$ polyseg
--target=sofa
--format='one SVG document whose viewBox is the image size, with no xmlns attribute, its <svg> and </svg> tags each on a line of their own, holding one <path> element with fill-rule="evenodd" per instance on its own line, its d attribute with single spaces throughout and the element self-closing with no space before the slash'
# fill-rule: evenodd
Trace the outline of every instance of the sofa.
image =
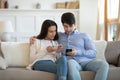
<svg viewBox="0 0 120 80">
<path fill-rule="evenodd" d="M 30 46 L 29 43 L 25 42 L 1 42 L 0 45 L 0 80 L 54 80 L 54 73 L 52 73 L 41 71 L 28 70 L 26 67 L 28 66 L 29 62 L 29 51 Z M 96 47 L 97 53 L 97 57 L 95 57 L 99 60 L 106 60 L 108 62 L 109 66 L 109 71 L 107 80 L 120 80 L 120 75 L 119 77 L 120 71 L 120 41 L 108 41 L 110 42 L 102 41 L 94 41 Z M 83 80 L 94 80 L 95 74 L 95 72 L 89 71 L 82 71 L 80 72 L 82 79 Z"/>
</svg>

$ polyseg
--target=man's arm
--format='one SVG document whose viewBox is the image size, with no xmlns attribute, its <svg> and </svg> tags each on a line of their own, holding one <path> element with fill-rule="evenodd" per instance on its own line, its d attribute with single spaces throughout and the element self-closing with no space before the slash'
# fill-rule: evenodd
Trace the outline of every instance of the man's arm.
<svg viewBox="0 0 120 80">
<path fill-rule="evenodd" d="M 95 45 L 91 37 L 89 36 L 91 35 L 86 34 L 86 37 L 84 41 L 84 47 L 85 49 L 83 51 L 83 55 L 89 58 L 95 58 L 96 56 L 96 50 Z"/>
<path fill-rule="evenodd" d="M 31 46 L 32 43 L 33 45 L 35 41 L 35 40 L 37 37 L 38 36 L 33 36 L 31 37 L 30 37 L 29 41 Z"/>
<path fill-rule="evenodd" d="M 83 42 L 79 44 L 82 44 L 83 47 L 79 48 L 76 48 L 77 53 L 76 56 L 79 55 L 77 56 L 82 56 L 90 58 L 95 58 L 96 56 L 96 50 L 95 45 L 91 37 L 87 34 L 83 34 L 84 38 L 83 36 L 84 44 Z"/>
</svg>

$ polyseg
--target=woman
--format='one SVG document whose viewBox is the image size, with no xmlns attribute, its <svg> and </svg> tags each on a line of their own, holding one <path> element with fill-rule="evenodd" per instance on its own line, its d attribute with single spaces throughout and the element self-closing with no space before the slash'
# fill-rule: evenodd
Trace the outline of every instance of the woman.
<svg viewBox="0 0 120 80">
<path fill-rule="evenodd" d="M 67 70 L 67 63 L 66 58 L 65 56 L 61 56 L 60 58 L 60 53 L 62 49 L 62 45 L 58 44 L 57 39 L 58 41 L 57 25 L 54 21 L 50 20 L 45 20 L 42 25 L 41 31 L 39 35 L 38 35 L 36 40 L 35 40 L 34 44 L 31 44 L 30 49 L 30 60 L 31 64 L 28 66 L 29 67 L 27 68 L 32 67 L 33 70 L 44 71 L 54 73 L 56 74 L 55 79 L 56 80 L 66 80 Z"/>
</svg>

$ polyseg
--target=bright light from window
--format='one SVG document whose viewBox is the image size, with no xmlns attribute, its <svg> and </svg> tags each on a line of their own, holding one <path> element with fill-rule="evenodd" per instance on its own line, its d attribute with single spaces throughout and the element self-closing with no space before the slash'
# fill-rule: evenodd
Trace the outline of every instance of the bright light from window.
<svg viewBox="0 0 120 80">
<path fill-rule="evenodd" d="M 119 0 L 108 0 L 108 19 L 111 19 L 118 18 L 118 12 L 119 4 Z"/>
</svg>

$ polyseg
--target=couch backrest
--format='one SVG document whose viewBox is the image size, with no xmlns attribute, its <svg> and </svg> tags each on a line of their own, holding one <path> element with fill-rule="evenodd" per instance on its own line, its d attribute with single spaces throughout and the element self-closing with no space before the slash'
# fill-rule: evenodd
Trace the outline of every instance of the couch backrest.
<svg viewBox="0 0 120 80">
<path fill-rule="evenodd" d="M 30 46 L 29 43 L 19 42 L 2 42 L 1 45 L 1 49 L 5 58 L 5 59 L 7 62 L 8 66 L 13 66 L 24 67 L 28 65 L 29 63 L 29 55 L 30 51 L 29 53 Z M 100 59 L 105 59 L 104 52 L 105 52 L 106 44 L 107 44 L 106 41 L 94 41 L 96 49 L 97 49 L 97 58 Z"/>
</svg>

